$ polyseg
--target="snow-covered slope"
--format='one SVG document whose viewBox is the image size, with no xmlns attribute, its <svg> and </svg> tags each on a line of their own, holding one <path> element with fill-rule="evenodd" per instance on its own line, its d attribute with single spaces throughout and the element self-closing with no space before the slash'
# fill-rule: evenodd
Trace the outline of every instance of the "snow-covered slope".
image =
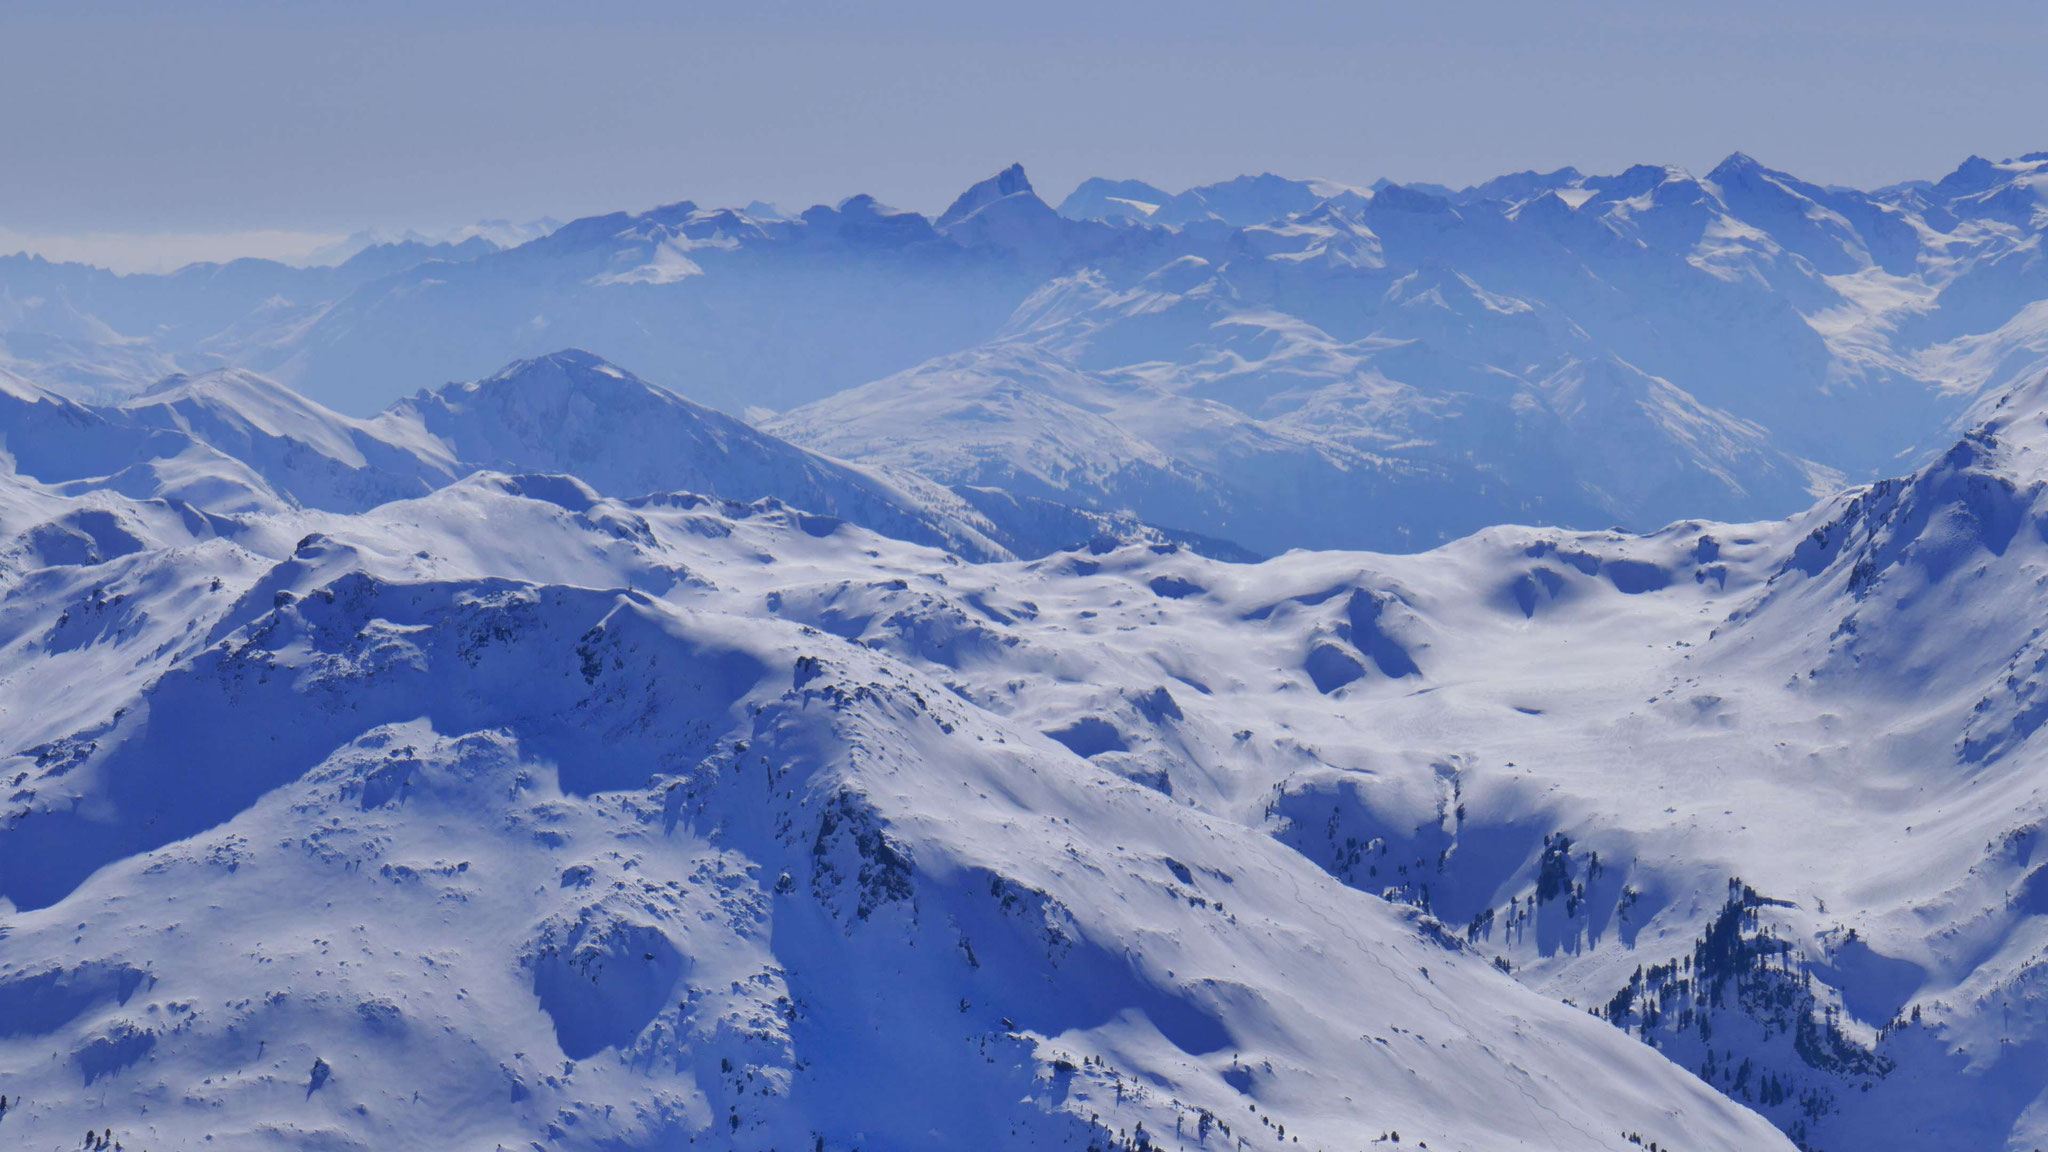
<svg viewBox="0 0 2048 1152">
<path fill-rule="evenodd" d="M 605 494 L 634 495 L 666 491 L 691 491 L 747 500 L 770 496 L 810 512 L 842 518 L 898 538 L 949 548 L 972 558 L 997 558 L 1008 551 L 991 537 L 997 530 L 956 495 L 918 476 L 862 469 L 810 453 L 651 384 L 588 353 L 572 350 L 514 364 L 483 380 L 427 392 L 401 402 L 377 419 L 380 429 L 417 432 L 463 463 L 460 469 L 572 474 Z"/>
<path fill-rule="evenodd" d="M 2031 1148 L 2048 1135 L 2048 1076 L 2038 1055 L 2048 1010 L 2038 979 L 2048 914 L 2036 844 L 2043 824 L 2043 575 L 2048 569 L 2048 376 L 1980 405 L 1974 428 L 1922 471 L 1836 496 L 1786 523 L 1681 523 L 1649 537 L 1498 528 L 1419 557 L 1293 556 L 1248 572 L 1186 558 L 1090 566 L 1105 586 L 1089 604 L 1143 587 L 1091 658 L 1049 633 L 1047 667 L 1089 666 L 1078 687 L 1050 675 L 1018 684 L 1013 657 L 975 699 L 1024 712 L 1125 776 L 1271 831 L 1353 885 L 1425 908 L 1533 986 L 1593 1009 L 1762 1111 L 1809 1149 Z M 1048 588 L 1008 583 L 1005 589 L 1053 614 Z M 1149 678 L 1172 694 L 1171 714 L 1141 695 Z"/>
<path fill-rule="evenodd" d="M 1091 373 L 1027 340 L 995 343 L 830 397 L 769 420 L 763 426 L 796 442 L 846 459 L 909 468 L 948 483 L 997 485 L 1087 507 L 1129 510 L 1149 521 L 1224 536 L 1268 555 L 1291 547 L 1413 550 L 1504 522 L 1661 525 L 1690 514 L 1750 518 L 1789 508 L 1839 484 L 1840 474 L 1776 450 L 1764 429 L 1708 408 L 1670 384 L 1618 360 L 1570 361 L 1532 381 L 1476 372 L 1462 395 L 1429 397 L 1392 379 L 1393 364 L 1428 358 L 1411 348 L 1341 349 L 1319 333 L 1245 323 L 1228 339 L 1234 347 L 1202 378 L 1148 364 Z M 1232 395 L 1252 369 L 1306 385 L 1259 418 L 1232 404 Z"/>
<path fill-rule="evenodd" d="M 1033 637 L 1048 668 L 1089 667 L 1076 687 L 1051 674 L 1019 684 L 1013 656 L 975 699 L 1020 712 L 1120 774 L 1274 833 L 1352 884 L 1424 907 L 1532 985 L 1596 1010 L 1771 1117 L 1809 1148 L 2031 1147 L 2042 1139 L 2047 1082 L 2037 1052 L 2048 1003 L 2037 986 L 2044 921 L 2035 845 L 2041 823 L 2041 582 L 2047 569 L 2048 385 L 2036 382 L 1983 406 L 1978 426 L 1920 473 L 1843 494 L 1782 525 L 1680 524 L 1648 538 L 1499 529 L 1417 557 L 1295 556 L 1247 572 L 1183 558 L 1079 566 L 1106 584 L 1064 602 L 1078 614 L 1142 589 L 1087 657 L 1065 636 Z M 1005 582 L 1005 590 L 1054 615 L 1050 588 Z M 886 618 L 885 605 L 833 603 L 838 614 Z M 1170 693 L 1171 712 L 1143 694 L 1149 680 Z"/>
<path fill-rule="evenodd" d="M 177 434 L 234 459 L 258 475 L 281 500 L 350 512 L 394 499 L 420 495 L 470 470 L 441 443 L 416 428 L 391 420 L 360 421 L 341 416 L 254 373 L 228 368 L 197 377 L 174 376 L 106 413 L 112 420 Z"/>
<path fill-rule="evenodd" d="M 1102 511 L 1128 510 L 1146 522 L 1224 537 L 1261 553 L 1365 543 L 1399 551 L 1501 521 L 1586 518 L 1592 505 L 1570 490 L 1552 500 L 1473 482 L 1471 464 L 1392 459 L 1305 429 L 1259 421 L 1225 404 L 1160 387 L 1141 377 L 1095 375 L 1021 341 L 943 358 L 772 419 L 766 429 L 834 456 L 911 470 L 949 484 L 983 486 Z"/>
</svg>

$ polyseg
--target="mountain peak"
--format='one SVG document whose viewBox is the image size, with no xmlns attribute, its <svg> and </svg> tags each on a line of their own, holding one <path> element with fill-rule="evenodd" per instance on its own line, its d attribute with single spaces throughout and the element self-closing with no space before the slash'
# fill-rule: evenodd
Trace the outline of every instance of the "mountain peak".
<svg viewBox="0 0 2048 1152">
<path fill-rule="evenodd" d="M 221 368 L 199 373 L 174 372 L 163 377 L 136 395 L 128 404 L 145 403 L 169 396 L 234 391 L 270 394 L 282 393 L 297 395 L 280 383 L 252 371 L 236 368 Z"/>
<path fill-rule="evenodd" d="M 997 184 L 999 192 L 1003 195 L 1032 191 L 1032 186 L 1021 163 L 1013 163 L 990 179 Z"/>
<path fill-rule="evenodd" d="M 1763 165 L 1747 154 L 1739 150 L 1731 153 L 1709 173 L 1709 179 L 1718 181 L 1765 170 Z"/>
<path fill-rule="evenodd" d="M 580 348 L 571 347 L 538 356 L 514 361 L 488 376 L 470 382 L 454 383 L 419 394 L 410 404 L 432 397 L 445 404 L 458 395 L 521 394 L 533 402 L 543 395 L 565 397 L 571 394 L 590 394 L 594 388 L 604 394 L 645 391 L 666 399 L 683 400 L 678 396 L 652 384 L 596 354 Z"/>
<path fill-rule="evenodd" d="M 1371 209 L 1382 211 L 1400 211 L 1428 214 L 1456 214 L 1456 210 L 1449 200 L 1411 186 L 1395 183 L 1388 183 L 1376 189 L 1370 204 Z"/>
<path fill-rule="evenodd" d="M 261 434 L 310 446 L 326 456 L 362 467 L 362 459 L 351 440 L 357 422 L 266 376 L 241 368 L 221 368 L 194 375 L 178 373 L 165 377 L 149 390 L 118 405 L 119 410 L 153 425 L 178 428 L 216 445 L 227 429 L 238 429 L 233 435 Z"/>
<path fill-rule="evenodd" d="M 597 354 L 578 347 L 569 347 L 534 357 L 512 361 L 486 379 L 486 382 L 517 377 L 545 368 L 549 368 L 572 372 L 595 372 L 618 378 L 628 378 L 632 376 Z"/>
<path fill-rule="evenodd" d="M 1014 195 L 1036 195 L 1021 163 L 1014 163 L 995 175 L 976 183 L 960 195 L 937 220 L 937 225 L 942 229 L 962 220 L 994 202 Z"/>
<path fill-rule="evenodd" d="M 1143 181 L 1129 179 L 1115 180 L 1092 176 L 1083 182 L 1058 205 L 1058 214 L 1075 219 L 1108 219 L 1113 218 L 1146 219 L 1172 198 L 1172 194 Z"/>
<path fill-rule="evenodd" d="M 1963 161 L 1955 171 L 1936 182 L 1935 188 L 1946 195 L 1965 195 L 1985 190 L 2000 181 L 2004 174 L 2000 166 L 1982 156 L 1973 154 Z"/>
</svg>

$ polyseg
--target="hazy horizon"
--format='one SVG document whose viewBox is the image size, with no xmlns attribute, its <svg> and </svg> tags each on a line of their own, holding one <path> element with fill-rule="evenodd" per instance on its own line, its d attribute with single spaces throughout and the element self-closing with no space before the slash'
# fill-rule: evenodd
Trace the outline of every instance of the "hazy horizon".
<svg viewBox="0 0 2048 1152">
<path fill-rule="evenodd" d="M 758 199 L 796 208 L 864 192 L 897 206 L 934 213 L 971 182 L 1019 160 L 1051 201 L 1088 176 L 1140 178 L 1172 190 L 1262 171 L 1366 185 L 1381 178 L 1463 185 L 1506 172 L 1571 165 L 1596 173 L 1648 161 L 1704 170 L 1736 149 L 1815 181 L 1866 187 L 1941 175 L 1975 152 L 1996 158 L 2048 148 L 2032 112 L 2048 94 L 2038 57 L 2048 14 L 2024 3 L 1982 2 L 1930 11 L 1903 3 L 1740 4 L 1712 13 L 1646 11 L 1608 0 L 1534 11 L 1492 0 L 1430 8 L 1297 2 L 1250 11 L 1222 4 L 1037 5 L 1029 12 L 964 10 L 922 1 L 861 10 L 778 3 L 691 14 L 634 4 L 597 4 L 571 21 L 539 3 L 443 4 L 424 14 L 386 0 L 311 10 L 212 0 L 165 10 L 127 0 L 87 7 L 27 0 L 0 18 L 0 97 L 25 113 L 0 124 L 0 150 L 17 176 L 0 196 L 0 245 L 138 266 L 235 255 L 298 256 L 364 228 L 444 230 L 485 218 L 563 218 L 684 200 L 735 205 Z"/>
<path fill-rule="evenodd" d="M 183 230 L 36 234 L 16 232 L 0 224 L 0 256 L 24 253 L 59 262 L 88 264 L 123 273 L 159 273 L 198 263 L 254 258 L 300 265 L 338 262 L 355 248 L 350 242 L 368 236 L 380 242 L 410 235 L 429 241 L 455 239 L 475 231 L 482 218 L 457 221 L 370 221 L 352 229 L 327 231 L 278 229 L 203 231 Z M 509 223 L 521 225 L 552 219 L 558 224 L 574 218 L 614 211 L 635 212 L 694 198 L 683 196 L 642 204 L 621 205 L 568 215 L 553 214 Z M 1042 198 L 1056 205 L 1080 183 L 1095 176 L 1146 181 L 1143 174 L 1102 172 L 1053 190 L 1033 177 L 1034 188 Z M 963 180 L 953 194 L 934 203 L 883 202 L 935 217 L 957 193 L 1001 169 L 997 167 Z M 817 204 L 835 204 L 863 192 L 857 189 L 813 202 L 782 202 L 773 206 L 792 214 Z M 1970 157 L 1960 156 L 1948 167 L 1897 182 L 1940 179 Z M 699 200 L 704 206 L 740 208 L 764 198 L 754 197 L 744 200 Z M 1675 165 L 1702 177 L 1729 154 L 1704 163 Z M 1465 187 L 1481 180 L 1451 182 L 1414 178 L 1394 182 Z M 1539 170 L 1574 167 L 1593 175 L 1621 171 L 1566 163 Z M 1203 185 L 1262 173 L 1247 170 L 1199 182 Z M 1984 154 L 1989 159 L 2004 160 L 2039 150 L 2029 150 Z M 1330 179 L 1319 173 L 1276 172 L 1291 179 Z M 1166 192 L 1182 192 L 1184 186 L 1160 185 Z M 1363 187 L 1375 181 L 1333 181 Z M 1495 176 L 1531 169 L 1501 169 Z M 1668 163 L 1653 158 L 1632 163 Z"/>
</svg>

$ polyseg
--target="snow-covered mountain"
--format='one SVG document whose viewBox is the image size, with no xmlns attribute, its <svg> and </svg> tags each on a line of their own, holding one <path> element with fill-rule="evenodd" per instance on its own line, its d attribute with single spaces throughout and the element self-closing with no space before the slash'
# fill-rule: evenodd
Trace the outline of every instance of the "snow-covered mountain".
<svg viewBox="0 0 2048 1152">
<path fill-rule="evenodd" d="M 1521 1148 L 1790 1147 L 1770 1126 L 1607 1024 L 1516 983 L 1429 919 L 1350 888 L 1262 828 L 1140 781 L 1087 743 L 1110 721 L 1077 714 L 1048 733 L 1038 715 L 980 701 L 978 684 L 1013 652 L 1027 671 L 1038 631 L 1101 635 L 1096 611 L 1017 595 L 1034 584 L 1084 595 L 1149 565 L 1191 562 L 1169 545 L 984 569 L 842 524 L 822 532 L 793 510 L 669 495 L 603 500 L 574 480 L 487 474 L 352 515 L 306 509 L 193 522 L 175 504 L 96 490 L 67 498 L 16 476 L 3 490 L 7 607 L 0 633 L 10 800 L 0 842 L 1 1131 L 27 1147 L 107 1128 L 126 1147 L 554 1146 L 1199 1148 L 1252 1143 Z M 1131 706 L 1174 724 L 1187 686 L 1148 682 Z M 1098 602 L 1117 619 L 1172 589 L 1162 588 Z"/>
<path fill-rule="evenodd" d="M 1158 387 L 1142 379 L 1092 375 L 1030 345 L 1019 342 L 946 358 L 798 409 L 763 425 L 781 436 L 837 456 L 916 471 L 948 484 L 995 488 L 1069 506 L 1130 513 L 1158 525 L 1193 526 L 1269 555 L 1293 547 L 1334 547 L 1366 541 L 1397 551 L 1488 523 L 1597 515 L 1574 493 L 1560 494 L 1563 508 L 1503 487 L 1485 488 L 1468 465 L 1415 461 L 1374 454 L 1333 437 L 1252 419 L 1226 404 Z"/>
<path fill-rule="evenodd" d="M 905 467 L 948 483 L 992 485 L 1090 509 L 1127 510 L 1155 523 L 1195 528 L 1270 555 L 1293 547 L 1413 550 L 1503 522 L 1665 524 L 1690 512 L 1748 519 L 1791 506 L 1839 483 L 1839 473 L 1777 451 L 1762 428 L 1705 408 L 1676 388 L 1620 361 L 1570 362 L 1528 385 L 1497 378 L 1457 401 L 1429 401 L 1386 377 L 1336 382 L 1279 419 L 1258 419 L 1218 397 L 1231 385 L 1182 391 L 1145 368 L 1090 373 L 1026 340 L 940 359 L 767 420 L 763 426 L 794 441 L 844 458 Z M 1275 360 L 1302 355 L 1291 334 L 1259 331 L 1247 340 L 1277 345 Z"/>
<path fill-rule="evenodd" d="M 545 1142 L 571 1147 L 961 1146 L 1202 1147 L 1278 1138 L 1326 1149 L 1427 1141 L 1438 1147 L 2005 1148 L 2039 1140 L 2048 1006 L 2034 980 L 2048 909 L 2038 898 L 2039 578 L 2048 567 L 2048 379 L 1983 402 L 1973 431 L 1912 476 L 1850 490 L 1784 522 L 1676 524 L 1650 536 L 1502 527 L 1417 555 L 1299 552 L 1251 566 L 1158 541 L 979 564 L 782 503 L 643 490 L 666 449 L 699 477 L 761 475 L 829 499 L 855 470 L 784 447 L 812 470 L 763 462 L 776 441 L 696 409 L 586 354 L 560 354 L 354 422 L 244 374 L 183 381 L 111 410 L 9 384 L 0 636 L 8 809 L 0 831 L 0 1126 L 33 1143 L 92 1124 L 135 1146 Z"/>
<path fill-rule="evenodd" d="M 640 379 L 588 353 L 570 351 L 512 365 L 486 379 L 422 394 L 401 402 L 379 418 L 383 426 L 417 430 L 462 463 L 458 471 L 571 474 L 600 492 L 627 495 L 686 490 L 743 500 L 771 497 L 815 513 L 839 517 L 895 537 L 948 548 L 978 560 L 1008 556 L 1007 549 L 992 538 L 997 529 L 956 495 L 918 476 L 854 467 L 807 452 Z"/>
</svg>

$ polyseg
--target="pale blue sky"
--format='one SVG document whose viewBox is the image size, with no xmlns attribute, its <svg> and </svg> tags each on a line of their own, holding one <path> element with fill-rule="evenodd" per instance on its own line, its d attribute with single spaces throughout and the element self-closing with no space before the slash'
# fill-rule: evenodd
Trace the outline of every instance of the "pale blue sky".
<svg viewBox="0 0 2048 1152">
<path fill-rule="evenodd" d="M 993 5 L 919 0 L 885 5 L 754 2 L 728 5 L 355 0 L 299 3 L 6 0 L 0 4 L 0 230 L 34 236 L 103 232 L 341 232 L 372 225 L 446 227 L 485 217 L 561 217 L 670 201 L 817 203 L 864 191 L 903 206 L 935 211 L 968 182 L 1019 159 L 1050 199 L 1090 174 L 1143 178 L 1171 189 L 1261 169 L 1368 184 L 1379 177 L 1461 183 L 1524 167 L 1612 170 L 1642 160 L 1706 168 L 1734 148 L 1817 180 L 1868 185 L 1943 173 L 1971 152 L 2004 156 L 2048 147 L 2048 6 L 2037 2 L 1740 0 L 1703 4 L 1585 0 L 1364 3 L 1061 0 Z"/>
</svg>

